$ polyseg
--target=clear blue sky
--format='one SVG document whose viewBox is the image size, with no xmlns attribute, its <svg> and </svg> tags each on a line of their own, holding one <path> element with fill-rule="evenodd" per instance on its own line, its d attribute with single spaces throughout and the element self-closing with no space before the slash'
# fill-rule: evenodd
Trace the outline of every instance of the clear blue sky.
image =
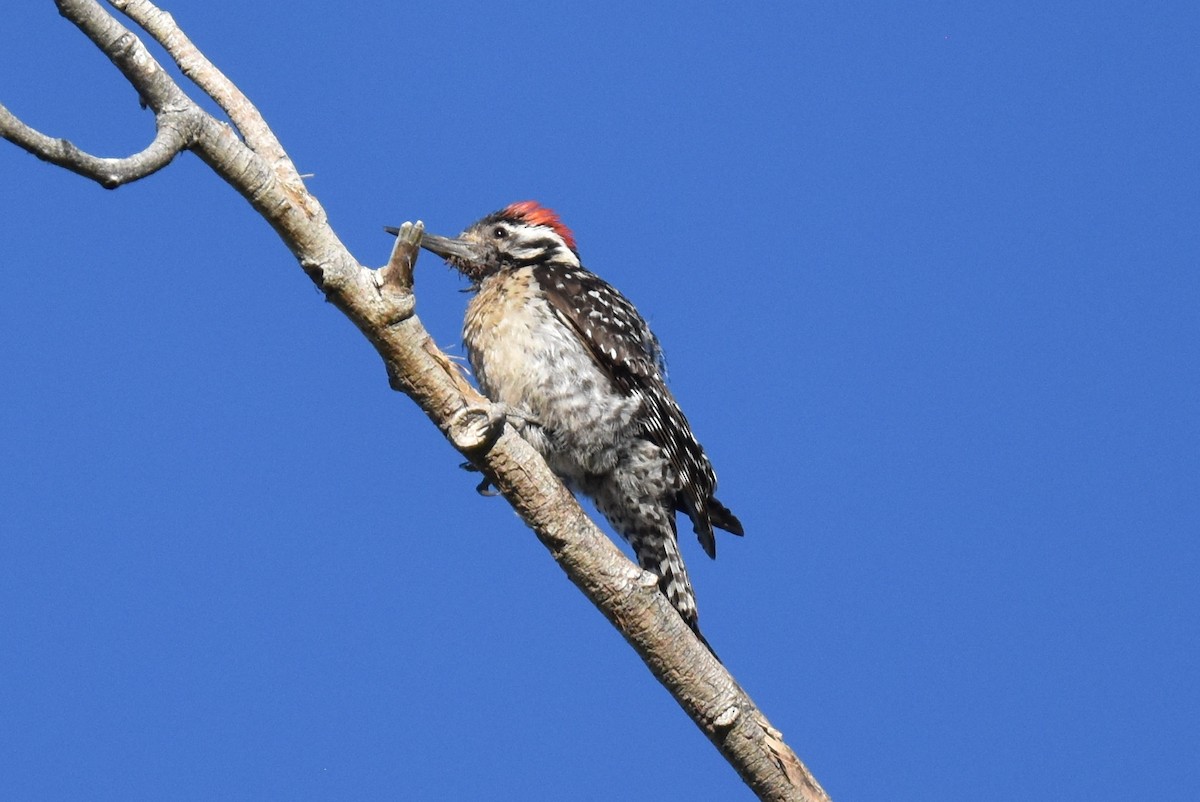
<svg viewBox="0 0 1200 802">
<path fill-rule="evenodd" d="M 511 201 L 536 197 L 574 227 L 584 260 L 641 306 L 667 349 L 674 389 L 718 468 L 722 498 L 745 522 L 745 539 L 723 538 L 716 563 L 684 538 L 706 632 L 730 667 L 837 800 L 1194 799 L 1200 794 L 1200 322 L 1200 12 L 1195 4 L 847 4 L 702 5 L 449 3 L 253 4 L 208 1 L 169 5 L 197 43 L 259 104 L 355 255 L 380 265 L 390 245 L 381 227 L 417 217 L 446 234 Z M 0 797 L 8 799 L 745 799 L 745 787 L 501 500 L 477 497 L 458 457 L 407 399 L 390 391 L 374 350 L 314 289 L 266 224 L 190 154 L 147 181 L 110 193 L 0 142 L 0 377 Z M 141 149 L 153 125 L 122 78 L 47 1 L 7 7 L 0 51 L 0 100 L 33 125 L 107 156 Z M 428 256 L 417 265 L 418 312 L 438 341 L 458 353 L 462 282 Z"/>
</svg>

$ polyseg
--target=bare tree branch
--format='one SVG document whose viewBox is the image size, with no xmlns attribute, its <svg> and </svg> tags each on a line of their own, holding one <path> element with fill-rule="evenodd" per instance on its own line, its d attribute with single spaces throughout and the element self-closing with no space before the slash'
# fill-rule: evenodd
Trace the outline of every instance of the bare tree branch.
<svg viewBox="0 0 1200 802">
<path fill-rule="evenodd" d="M 188 147 L 192 134 L 191 120 L 187 115 L 167 114 L 157 116 L 157 135 L 143 151 L 125 158 L 103 158 L 86 153 L 67 140 L 52 138 L 26 125 L 7 109 L 0 104 L 0 136 L 11 141 L 39 158 L 96 181 L 106 188 L 112 189 L 150 175 L 168 164 L 179 153 Z"/>
<path fill-rule="evenodd" d="M 182 111 L 196 106 L 161 67 L 137 37 L 92 0 L 57 0 L 56 4 L 61 14 L 77 26 L 114 64 L 138 91 L 144 102 L 157 113 L 173 110 Z"/>
<path fill-rule="evenodd" d="M 251 149 L 278 169 L 295 172 L 294 167 L 282 146 L 256 108 L 236 85 L 232 82 L 200 52 L 174 21 L 170 14 L 143 0 L 112 0 L 112 5 L 132 19 L 164 48 L 186 76 L 194 82 L 224 110 Z M 299 180 L 298 174 L 284 177 Z"/>
<path fill-rule="evenodd" d="M 392 387 L 409 395 L 448 438 L 501 491 L 572 580 L 621 632 L 654 674 L 760 798 L 772 800 L 828 800 L 822 788 L 729 673 L 699 641 L 658 590 L 656 577 L 634 566 L 591 521 L 533 448 L 510 427 L 492 404 L 471 387 L 455 364 L 438 349 L 413 312 L 412 273 L 421 233 L 420 223 L 402 227 L 387 266 L 375 271 L 362 266 L 345 248 L 257 109 L 187 39 L 171 17 L 146 0 L 109 0 L 165 47 L 186 75 L 227 111 L 244 140 L 193 102 L 146 50 L 140 40 L 92 0 L 57 0 L 60 10 L 112 60 L 156 114 L 158 134 L 147 150 L 126 159 L 104 159 L 84 153 L 68 143 L 37 133 L 0 106 L 0 135 L 42 158 L 112 187 L 138 179 L 165 165 L 181 149 L 190 149 L 241 194 L 271 224 L 307 274 L 365 335 L 383 358 Z"/>
</svg>

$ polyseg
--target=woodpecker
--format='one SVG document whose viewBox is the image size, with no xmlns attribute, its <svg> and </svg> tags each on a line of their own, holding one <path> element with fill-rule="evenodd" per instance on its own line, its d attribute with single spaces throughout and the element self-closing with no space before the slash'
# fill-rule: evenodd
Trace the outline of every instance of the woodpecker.
<svg viewBox="0 0 1200 802">
<path fill-rule="evenodd" d="M 455 239 L 423 233 L 421 246 L 446 260 L 470 281 L 473 293 L 464 318 L 463 337 L 468 359 L 484 395 L 511 412 L 518 430 L 569 488 L 591 498 L 616 532 L 629 542 L 641 567 L 657 576 L 660 590 L 701 640 L 695 598 L 677 542 L 675 511 L 687 514 L 706 554 L 715 559 L 714 526 L 741 537 L 744 531 L 738 519 L 713 496 L 717 480 L 710 462 L 666 384 L 663 351 L 638 309 L 610 284 L 582 267 L 574 236 L 555 213 L 532 200 L 512 204 L 477 221 Z"/>
</svg>

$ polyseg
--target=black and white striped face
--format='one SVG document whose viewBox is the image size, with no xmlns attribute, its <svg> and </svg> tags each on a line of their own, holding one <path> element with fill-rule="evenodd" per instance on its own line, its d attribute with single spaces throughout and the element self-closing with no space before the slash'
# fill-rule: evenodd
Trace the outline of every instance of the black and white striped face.
<svg viewBox="0 0 1200 802">
<path fill-rule="evenodd" d="M 580 263 L 573 236 L 553 212 L 531 201 L 513 204 L 482 219 L 468 228 L 457 238 L 448 238 L 430 234 L 423 234 L 421 246 L 442 257 L 450 264 L 476 283 L 490 275 L 508 269 L 549 264 L 578 267 Z"/>
</svg>

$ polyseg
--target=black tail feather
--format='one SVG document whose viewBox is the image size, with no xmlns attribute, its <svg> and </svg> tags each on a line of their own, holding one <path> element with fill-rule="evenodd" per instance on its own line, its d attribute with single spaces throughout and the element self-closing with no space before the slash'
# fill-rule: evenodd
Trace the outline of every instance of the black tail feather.
<svg viewBox="0 0 1200 802">
<path fill-rule="evenodd" d="M 741 523 L 734 514 L 714 497 L 708 500 L 708 513 L 711 523 L 715 526 L 737 536 L 744 536 L 744 531 Z"/>
</svg>

